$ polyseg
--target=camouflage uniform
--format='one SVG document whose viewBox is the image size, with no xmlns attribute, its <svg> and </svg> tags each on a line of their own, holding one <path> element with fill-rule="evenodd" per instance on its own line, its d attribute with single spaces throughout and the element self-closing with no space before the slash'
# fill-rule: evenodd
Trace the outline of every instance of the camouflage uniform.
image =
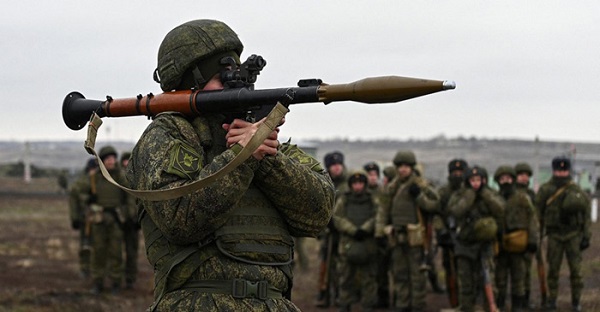
<svg viewBox="0 0 600 312">
<path fill-rule="evenodd" d="M 331 181 L 318 162 L 293 145 L 283 144 L 275 156 L 268 156 L 259 161 L 252 157 L 214 183 L 194 193 L 175 199 L 155 202 L 138 201 L 148 260 L 155 269 L 155 309 L 163 311 L 298 311 L 297 307 L 288 299 L 291 292 L 292 280 L 291 266 L 293 245 L 292 237 L 316 236 L 328 222 L 332 212 L 334 191 Z M 225 133 L 222 126 L 224 115 L 209 115 L 188 120 L 176 114 L 161 114 L 148 127 L 134 148 L 128 168 L 128 177 L 134 188 L 145 190 L 165 189 L 192 182 L 211 174 L 223 167 L 235 157 L 237 151 L 226 148 Z"/>
<path fill-rule="evenodd" d="M 87 278 L 90 274 L 91 248 L 92 239 L 90 227 L 86 218 L 87 210 L 90 194 L 80 191 L 81 187 L 87 183 L 89 183 L 90 176 L 89 172 L 97 167 L 97 163 L 95 158 L 89 160 L 83 172 L 71 186 L 69 190 L 69 209 L 72 228 L 79 231 L 79 250 L 78 254 L 79 258 L 80 273 L 82 277 Z"/>
<path fill-rule="evenodd" d="M 463 188 L 452 194 L 448 204 L 448 212 L 455 218 L 457 226 L 456 240 L 454 249 L 458 272 L 459 286 L 459 311 L 468 312 L 474 311 L 476 297 L 484 283 L 482 279 L 482 262 L 485 262 L 490 272 L 494 272 L 492 245 L 496 235 L 496 229 L 491 234 L 492 238 L 488 237 L 483 238 L 476 231 L 477 222 L 489 218 L 496 220 L 496 224 L 502 220 L 504 211 L 504 202 L 494 191 L 484 185 L 477 192 L 469 187 Z M 493 274 L 490 274 L 491 284 L 494 285 Z M 478 167 L 472 167 L 471 171 Z"/>
<path fill-rule="evenodd" d="M 588 248 L 591 237 L 590 225 L 591 221 L 590 213 L 591 205 L 587 194 L 571 179 L 570 175 L 565 177 L 554 176 L 539 188 L 536 198 L 536 203 L 547 238 L 548 284 L 549 291 L 548 304 L 550 309 L 556 309 L 556 301 L 558 293 L 558 282 L 561 263 L 565 254 L 570 272 L 571 294 L 572 303 L 575 310 L 580 309 L 580 298 L 584 286 L 581 272 L 582 250 Z M 553 170 L 570 170 L 570 164 L 567 158 L 554 158 L 553 163 Z"/>
<path fill-rule="evenodd" d="M 526 264 L 525 279 L 525 294 L 524 305 L 529 305 L 530 299 L 531 288 L 532 278 L 532 268 L 533 260 L 534 256 L 541 261 L 543 261 L 541 254 L 541 246 L 538 240 L 538 249 L 535 254 L 529 253 L 524 254 Z M 522 184 L 517 181 L 516 186 L 517 191 L 525 192 L 529 197 L 535 208 L 536 207 L 535 200 L 536 195 L 534 190 L 530 188 L 529 183 L 525 184 Z M 530 177 L 534 174 L 528 163 L 517 163 L 514 168 L 517 175 L 524 173 Z M 538 226 L 540 217 L 536 208 L 535 210 L 536 218 L 538 221 Z M 540 235 L 537 235 L 538 239 L 541 239 Z"/>
<path fill-rule="evenodd" d="M 360 301 L 364 311 L 371 311 L 377 302 L 377 262 L 370 260 L 377 255 L 377 245 L 373 234 L 376 214 L 378 205 L 375 197 L 367 191 L 359 193 L 351 191 L 341 195 L 337 200 L 333 218 L 334 224 L 340 235 L 338 250 L 339 258 L 337 269 L 339 284 L 339 304 L 343 311 L 349 311 L 352 303 Z M 353 181 L 352 176 L 349 181 Z"/>
<path fill-rule="evenodd" d="M 116 186 L 112 184 L 99 173 L 92 175 L 90 179 L 82 180 L 79 189 L 83 199 L 87 196 L 91 196 L 90 203 L 91 217 L 91 231 L 93 239 L 92 247 L 93 251 L 91 261 L 91 275 L 94 282 L 94 287 L 93 292 L 97 292 L 102 291 L 104 278 L 107 277 L 111 280 L 113 291 L 117 291 L 120 286 L 123 275 L 122 243 L 123 239 L 122 226 L 124 211 L 128 197 L 126 193 Z M 123 172 L 118 168 L 109 171 L 113 179 L 120 184 L 126 186 L 128 185 Z M 93 191 L 94 186 L 96 190 L 95 195 Z M 100 154 L 102 158 L 102 150 L 101 149 Z"/>
<path fill-rule="evenodd" d="M 391 267 L 395 300 L 394 308 L 403 311 L 425 311 L 426 281 L 421 267 L 424 259 L 424 249 L 422 244 L 412 246 L 408 245 L 407 228 L 409 224 L 419 224 L 424 225 L 420 210 L 427 212 L 433 212 L 439 209 L 439 198 L 437 192 L 422 178 L 417 176 L 414 170 L 415 162 L 409 163 L 398 160 L 410 154 L 410 159 L 414 160 L 413 152 L 399 152 L 396 156 L 394 162 L 396 166 L 409 165 L 413 168 L 412 173 L 403 179 L 398 175 L 389 183 L 380 199 L 380 206 L 376 219 L 376 237 L 384 237 L 388 225 L 393 229 L 390 239 L 391 248 Z M 400 158 L 400 154 L 406 154 Z"/>
<path fill-rule="evenodd" d="M 464 177 L 464 172 L 467 168 L 467 162 L 461 159 L 452 159 L 448 165 L 448 183 L 440 187 L 437 191 L 440 198 L 440 207 L 439 212 L 434 219 L 434 224 L 436 231 L 438 245 L 442 247 L 442 263 L 444 267 L 446 280 L 446 288 L 448 295 L 450 305 L 453 309 L 458 306 L 458 286 L 456 262 L 454 252 L 454 240 L 456 228 L 456 223 L 454 219 L 448 212 L 448 203 L 452 195 L 463 187 Z M 460 176 L 453 175 L 454 172 L 463 172 Z"/>
<path fill-rule="evenodd" d="M 496 272 L 495 277 L 497 292 L 496 302 L 499 309 L 504 308 L 509 276 L 510 276 L 511 292 L 511 311 L 520 311 L 527 308 L 525 288 L 527 265 L 527 255 L 530 255 L 537 250 L 538 240 L 538 221 L 536 215 L 535 209 L 528 195 L 524 192 L 516 191 L 514 180 L 516 176 L 512 167 L 504 166 L 500 166 L 495 174 L 495 178 L 500 187 L 500 193 L 506 200 L 504 219 L 505 221 L 500 225 L 503 236 L 519 230 L 525 230 L 527 233 L 527 245 L 524 250 L 518 252 L 506 250 L 500 242 L 499 252 L 496 258 Z M 503 184 L 498 180 L 500 176 L 505 174 L 512 176 L 513 182 L 509 183 Z"/>
</svg>

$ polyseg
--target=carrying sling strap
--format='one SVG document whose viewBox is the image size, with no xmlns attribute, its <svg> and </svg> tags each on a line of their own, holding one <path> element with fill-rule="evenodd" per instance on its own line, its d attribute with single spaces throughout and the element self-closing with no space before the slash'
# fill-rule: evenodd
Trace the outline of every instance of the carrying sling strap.
<svg viewBox="0 0 600 312">
<path fill-rule="evenodd" d="M 570 185 L 574 185 L 575 184 L 571 179 L 571 181 L 560 188 L 550 197 L 548 198 L 546 202 L 546 206 L 548 206 L 562 194 Z"/>
<path fill-rule="evenodd" d="M 258 148 L 277 126 L 282 119 L 289 110 L 285 106 L 278 102 L 268 115 L 265 120 L 259 127 L 251 139 L 234 158 L 232 161 L 216 172 L 206 177 L 195 182 L 171 189 L 161 190 L 136 190 L 125 187 L 114 181 L 103 164 L 94 148 L 98 129 L 102 123 L 101 118 L 95 113 L 92 114 L 88 127 L 88 135 L 84 145 L 87 152 L 97 158 L 100 170 L 102 174 L 108 181 L 131 195 L 143 200 L 154 201 L 159 201 L 177 198 L 192 193 L 209 185 L 221 177 L 232 171 L 250 157 L 254 151 Z"/>
</svg>

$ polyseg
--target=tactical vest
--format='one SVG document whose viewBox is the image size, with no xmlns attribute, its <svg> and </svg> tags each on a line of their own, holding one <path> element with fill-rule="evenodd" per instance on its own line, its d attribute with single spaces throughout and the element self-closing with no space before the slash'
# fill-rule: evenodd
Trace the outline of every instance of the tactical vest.
<svg viewBox="0 0 600 312">
<path fill-rule="evenodd" d="M 106 208 L 115 208 L 120 206 L 125 203 L 125 192 L 105 179 L 101 174 L 96 174 L 91 178 L 95 179 L 96 187 L 97 204 Z M 120 183 L 124 183 L 124 179 L 117 173 L 111 171 L 111 175 L 114 179 Z"/>
<path fill-rule="evenodd" d="M 400 186 L 395 193 L 392 202 L 390 214 L 391 220 L 392 225 L 396 228 L 402 228 L 409 224 L 414 224 L 418 223 L 417 208 L 413 198 L 409 195 L 407 186 L 410 184 L 410 180 L 400 185 Z"/>
<path fill-rule="evenodd" d="M 346 199 L 346 218 L 352 222 L 355 226 L 359 227 L 375 215 L 375 207 L 372 200 L 372 194 L 367 193 L 361 196 L 357 196 L 353 194 L 347 194 Z"/>
</svg>

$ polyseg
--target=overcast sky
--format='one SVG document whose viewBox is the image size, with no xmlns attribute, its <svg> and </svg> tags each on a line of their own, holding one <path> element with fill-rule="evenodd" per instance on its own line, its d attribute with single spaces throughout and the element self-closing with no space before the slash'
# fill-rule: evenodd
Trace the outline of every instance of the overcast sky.
<svg viewBox="0 0 600 312">
<path fill-rule="evenodd" d="M 205 1 L 42 1 L 20 0 L 0 3 L 0 95 L 1 99 L 0 140 L 30 141 L 45 140 L 85 140 L 85 131 L 72 131 L 64 125 L 61 113 L 63 98 L 74 89 L 91 99 L 104 99 L 107 94 L 117 98 L 162 91 L 152 79 L 158 48 L 167 31 L 189 20 L 206 18 L 223 20 L 237 32 L 245 47 L 242 60 L 251 54 L 261 54 L 268 62 L 255 85 L 257 89 L 293 86 L 302 78 L 319 78 L 330 84 L 345 83 L 368 77 L 391 75 L 456 81 L 456 89 L 393 104 L 371 105 L 348 102 L 292 106 L 280 135 L 296 139 L 329 138 L 367 139 L 427 139 L 442 134 L 448 137 L 508 138 L 552 140 L 578 142 L 600 142 L 600 1 L 463 1 L 350 1 L 215 1 L 213 5 Z M 144 116 L 106 119 L 98 139 L 136 141 L 149 122 Z"/>
</svg>

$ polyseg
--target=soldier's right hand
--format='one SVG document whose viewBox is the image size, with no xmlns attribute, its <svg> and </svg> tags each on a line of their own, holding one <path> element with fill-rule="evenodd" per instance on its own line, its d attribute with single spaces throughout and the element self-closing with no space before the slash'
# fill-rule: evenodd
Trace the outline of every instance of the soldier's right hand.
<svg viewBox="0 0 600 312">
<path fill-rule="evenodd" d="M 580 250 L 584 250 L 588 248 L 589 248 L 590 244 L 590 240 L 589 239 L 584 237 L 584 239 L 583 237 L 580 243 Z"/>
<path fill-rule="evenodd" d="M 71 225 L 72 229 L 77 230 L 79 230 L 81 226 L 81 221 L 77 220 L 72 220 Z"/>
</svg>

